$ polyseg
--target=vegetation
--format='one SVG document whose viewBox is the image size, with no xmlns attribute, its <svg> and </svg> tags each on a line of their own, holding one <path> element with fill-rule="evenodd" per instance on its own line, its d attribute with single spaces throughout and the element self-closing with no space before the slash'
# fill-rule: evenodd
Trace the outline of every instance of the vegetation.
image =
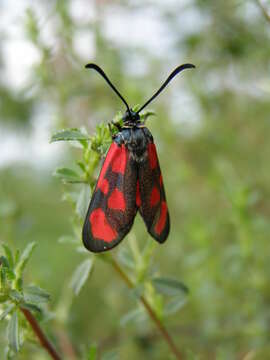
<svg viewBox="0 0 270 360">
<path fill-rule="evenodd" d="M 28 162 L 7 163 L 0 171 L 0 282 L 0 358 L 30 359 L 168 359 L 265 359 L 270 356 L 269 339 L 269 275 L 268 254 L 270 173 L 269 168 L 269 101 L 270 3 L 257 0 L 216 2 L 201 0 L 162 3 L 118 1 L 103 2 L 69 1 L 58 0 L 26 8 L 20 26 L 31 45 L 39 55 L 24 86 L 18 90 L 3 80 L 0 86 L 0 128 L 2 133 L 26 139 L 28 146 L 37 135 L 38 124 L 49 124 L 48 142 L 55 158 L 44 164 L 38 157 L 39 152 L 32 151 Z M 91 60 L 101 65 L 131 104 L 143 104 L 178 63 L 193 62 L 197 68 L 178 77 L 151 106 L 156 115 L 146 119 L 158 149 L 172 222 L 170 237 L 162 247 L 150 238 L 141 219 L 137 216 L 134 228 L 119 247 L 106 255 L 92 255 L 83 248 L 81 240 L 82 221 L 98 174 L 100 163 L 111 141 L 107 124 L 123 106 L 99 76 L 84 69 L 84 65 Z M 145 40 L 138 43 L 135 36 L 128 41 L 119 35 L 132 23 L 136 34 Z M 0 39 L 4 46 L 10 39 L 12 32 L 6 31 Z M 86 35 L 89 39 L 83 52 L 78 45 Z M 117 26 L 121 29 L 117 38 L 110 33 Z M 4 58 L 0 66 L 3 76 L 6 71 Z M 46 31 L 52 31 L 53 37 L 47 38 Z"/>
</svg>

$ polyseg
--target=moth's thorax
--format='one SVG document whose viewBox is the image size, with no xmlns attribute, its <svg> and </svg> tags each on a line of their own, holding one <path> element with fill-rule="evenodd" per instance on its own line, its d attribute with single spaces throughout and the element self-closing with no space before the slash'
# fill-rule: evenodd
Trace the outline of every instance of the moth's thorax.
<svg viewBox="0 0 270 360">
<path fill-rule="evenodd" d="M 146 159 L 148 143 L 153 142 L 153 138 L 150 132 L 146 127 L 142 127 L 138 124 L 139 125 L 128 128 L 123 127 L 121 131 L 117 134 L 114 140 L 118 145 L 125 145 L 129 151 L 132 158 L 137 162 L 142 162 Z"/>
</svg>

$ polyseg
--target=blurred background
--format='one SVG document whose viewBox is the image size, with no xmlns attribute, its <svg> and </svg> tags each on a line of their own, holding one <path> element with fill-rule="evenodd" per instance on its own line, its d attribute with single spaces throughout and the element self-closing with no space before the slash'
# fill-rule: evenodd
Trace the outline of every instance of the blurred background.
<svg viewBox="0 0 270 360">
<path fill-rule="evenodd" d="M 124 327 L 119 325 L 119 319 L 134 306 L 134 301 L 125 291 L 124 287 L 106 264 L 98 262 L 91 278 L 78 296 L 70 300 L 67 289 L 72 274 L 82 256 L 72 245 L 59 242 L 59 238 L 71 232 L 73 211 L 70 205 L 62 200 L 64 187 L 53 175 L 56 167 L 68 165 L 78 157 L 77 150 L 63 143 L 49 143 L 52 132 L 62 128 L 84 126 L 91 135 L 98 123 L 111 121 L 117 110 L 124 110 L 123 105 L 98 75 L 83 68 L 88 61 L 99 64 L 131 105 L 144 103 L 178 64 L 190 62 L 196 65 L 196 70 L 182 72 L 150 107 L 158 114 L 148 121 L 158 149 L 171 217 L 171 234 L 165 245 L 156 247 L 153 262 L 160 272 L 183 281 L 190 290 L 189 300 L 180 311 L 166 319 L 166 324 L 179 347 L 196 355 L 196 359 L 270 359 L 270 353 L 270 272 L 269 251 L 270 139 L 270 14 L 270 1 L 240 0 L 214 1 L 208 0 L 124 1 L 88 0 L 9 1 L 1 0 L 0 5 L 1 19 L 0 34 L 0 241 L 21 249 L 33 239 L 38 244 L 26 274 L 27 281 L 37 283 L 52 294 L 51 308 L 58 312 L 58 324 L 47 328 L 50 334 L 61 321 L 78 352 L 95 342 L 103 351 L 114 351 L 114 359 L 169 359 L 166 344 L 157 336 L 151 336 L 154 326 L 131 322 Z M 47 355 L 32 344 L 27 344 L 17 359 L 48 359 Z M 147 234 L 143 222 L 137 217 L 135 231 L 141 246 L 147 240 Z M 2 358 L 5 341 L 5 327 L 0 325 L 0 358 Z M 60 313 L 67 302 L 69 313 Z M 125 240 L 121 246 L 128 247 Z"/>
</svg>

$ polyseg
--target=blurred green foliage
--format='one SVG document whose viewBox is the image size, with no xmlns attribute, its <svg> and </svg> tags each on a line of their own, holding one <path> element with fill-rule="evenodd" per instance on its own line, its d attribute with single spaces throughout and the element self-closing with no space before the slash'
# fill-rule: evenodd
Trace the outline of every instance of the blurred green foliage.
<svg viewBox="0 0 270 360">
<path fill-rule="evenodd" d="M 153 245 L 150 260 L 156 274 L 181 280 L 190 290 L 188 301 L 172 316 L 165 317 L 165 323 L 178 346 L 190 359 L 266 359 L 270 356 L 269 335 L 270 270 L 268 260 L 270 223 L 269 218 L 270 172 L 268 163 L 270 156 L 269 138 L 270 84 L 269 79 L 270 25 L 256 1 L 249 0 L 166 2 L 92 1 L 93 16 L 82 22 L 72 16 L 71 1 L 58 1 L 39 4 L 53 29 L 53 43 L 46 42 L 44 35 L 47 25 L 33 7 L 25 11 L 22 29 L 40 55 L 40 60 L 33 66 L 28 84 L 18 91 L 3 83 L 0 87 L 0 127 L 17 135 L 18 124 L 27 129 L 40 120 L 38 111 L 48 111 L 52 133 L 64 128 L 87 128 L 87 134 L 93 135 L 97 124 L 111 120 L 121 104 L 100 77 L 83 69 L 84 64 L 92 60 L 103 67 L 131 105 L 145 102 L 174 66 L 190 61 L 197 66 L 197 70 L 183 74 L 151 106 L 158 115 L 149 119 L 148 125 L 155 137 L 164 178 L 172 223 L 170 237 L 164 246 Z M 82 264 L 90 271 L 89 254 L 78 251 L 79 223 L 74 222 L 74 209 L 66 202 L 61 201 L 62 185 L 51 176 L 55 165 L 46 170 L 18 163 L 0 169 L 0 240 L 14 249 L 21 249 L 34 240 L 38 245 L 25 272 L 25 281 L 37 284 L 51 293 L 50 306 L 55 315 L 44 327 L 58 345 L 64 330 L 77 352 L 86 358 L 88 351 L 116 359 L 169 359 L 168 349 L 153 327 L 135 307 L 136 295 L 132 296 L 106 263 L 96 261 L 90 280 L 85 282 L 78 296 L 72 295 L 71 280 Z M 117 18 L 124 33 L 128 20 L 144 16 L 145 22 L 155 19 L 166 33 L 166 42 L 153 31 L 153 41 L 160 41 L 161 52 L 151 50 L 151 38 L 140 45 L 113 40 L 105 29 L 108 15 Z M 75 162 L 81 160 L 80 148 L 51 144 L 56 154 L 64 148 L 65 155 L 57 165 L 68 168 Z M 76 40 L 81 33 L 91 34 L 95 55 L 87 58 L 76 51 Z M 18 359 L 47 359 L 47 355 L 34 344 L 27 343 Z M 142 250 L 149 241 L 143 222 L 137 216 L 134 232 Z M 128 254 L 133 245 L 132 239 L 127 239 L 112 253 L 123 259 L 128 270 Z M 0 359 L 6 344 L 5 323 L 0 322 Z M 76 197 L 82 190 L 83 184 L 70 184 L 67 191 Z M 73 6 L 84 6 L 87 14 L 87 1 L 77 0 Z M 133 31 L 143 33 L 144 29 L 138 29 L 135 21 Z M 143 270 L 138 256 L 136 270 Z"/>
</svg>

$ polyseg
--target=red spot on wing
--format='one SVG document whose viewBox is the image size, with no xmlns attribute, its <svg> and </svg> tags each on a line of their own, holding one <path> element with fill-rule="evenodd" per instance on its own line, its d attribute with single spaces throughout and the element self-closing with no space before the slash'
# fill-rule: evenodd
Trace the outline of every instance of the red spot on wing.
<svg viewBox="0 0 270 360">
<path fill-rule="evenodd" d="M 105 194 L 107 194 L 109 190 L 109 184 L 107 180 L 105 177 L 108 167 L 112 161 L 112 160 L 117 152 L 118 148 L 117 144 L 116 144 L 113 142 L 110 147 L 107 154 L 104 162 L 101 169 L 97 185 L 97 189 L 98 188 Z"/>
<path fill-rule="evenodd" d="M 114 141 L 111 145 L 107 154 L 100 173 L 98 181 L 97 186 L 104 194 L 107 194 L 109 190 L 109 183 L 107 179 L 105 178 L 108 167 L 111 165 L 112 171 L 124 174 L 125 172 L 127 160 L 127 151 L 124 145 L 123 144 L 120 148 Z"/>
<path fill-rule="evenodd" d="M 108 207 L 112 209 L 117 210 L 124 211 L 126 207 L 125 203 L 125 199 L 123 193 L 116 188 L 115 188 L 110 196 L 108 200 Z"/>
<path fill-rule="evenodd" d="M 162 187 L 163 181 L 162 175 L 160 173 L 160 180 L 159 178 L 160 186 L 161 187 Z"/>
<path fill-rule="evenodd" d="M 159 219 L 155 226 L 155 232 L 159 235 L 160 235 L 164 228 L 166 223 L 167 213 L 168 212 L 167 205 L 165 201 L 162 201 L 161 205 L 161 209 Z"/>
<path fill-rule="evenodd" d="M 109 183 L 106 178 L 99 178 L 97 186 L 104 194 L 107 194 L 109 190 Z"/>
<path fill-rule="evenodd" d="M 139 208 L 141 205 L 141 198 L 139 186 L 139 181 L 137 180 L 136 195 L 136 206 Z"/>
<path fill-rule="evenodd" d="M 120 173 L 124 175 L 126 167 L 127 159 L 127 151 L 125 145 L 122 144 L 121 147 L 117 146 L 116 144 L 114 145 L 118 147 L 117 148 L 114 154 L 112 161 L 112 171 Z"/>
<path fill-rule="evenodd" d="M 153 143 L 149 143 L 148 146 L 148 153 L 150 164 L 151 169 L 154 170 L 152 169 L 156 168 L 158 162 L 157 158 L 157 154 L 155 144 Z"/>
<path fill-rule="evenodd" d="M 100 239 L 106 242 L 110 242 L 117 238 L 117 232 L 112 228 L 108 222 L 102 209 L 99 208 L 94 210 L 91 212 L 89 219 L 91 226 L 92 233 L 94 238 Z"/>
<path fill-rule="evenodd" d="M 150 201 L 150 206 L 152 207 L 158 204 L 160 200 L 160 193 L 158 189 L 156 188 L 158 187 L 154 187 L 151 194 Z"/>
</svg>

